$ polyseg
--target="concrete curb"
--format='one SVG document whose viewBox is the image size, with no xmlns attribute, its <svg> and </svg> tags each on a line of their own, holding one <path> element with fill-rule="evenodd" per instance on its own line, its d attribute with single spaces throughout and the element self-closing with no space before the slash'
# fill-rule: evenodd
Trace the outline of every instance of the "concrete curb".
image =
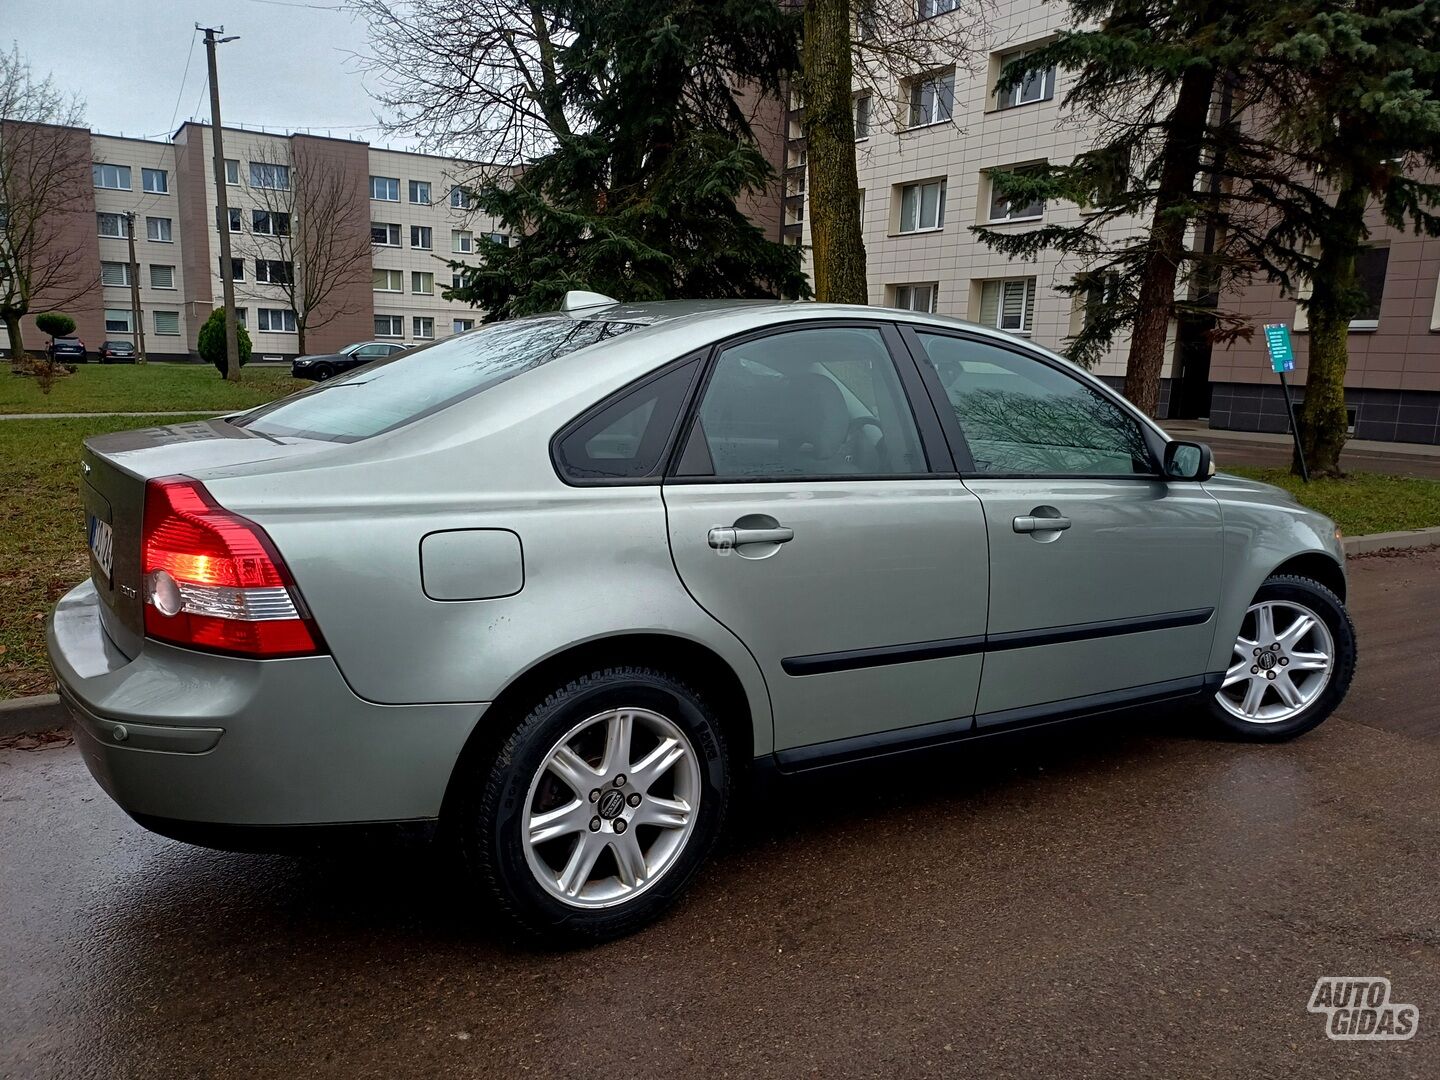
<svg viewBox="0 0 1440 1080">
<path fill-rule="evenodd" d="M 55 693 L 12 699 L 0 700 L 0 737 L 37 732 L 66 726 L 69 718 L 68 711 Z"/>
<path fill-rule="evenodd" d="M 1343 543 L 1347 556 L 1363 555 L 1388 550 L 1409 550 L 1422 549 L 1440 546 L 1440 527 L 1416 530 L 1381 533 L 1344 538 Z"/>
<path fill-rule="evenodd" d="M 69 718 L 68 711 L 55 693 L 0 701 L 0 737 L 41 731 L 67 726 Z M 1413 550 L 1440 547 L 1440 527 L 1417 530 L 1372 534 L 1344 538 L 1344 550 L 1349 557 L 1395 550 Z"/>
</svg>

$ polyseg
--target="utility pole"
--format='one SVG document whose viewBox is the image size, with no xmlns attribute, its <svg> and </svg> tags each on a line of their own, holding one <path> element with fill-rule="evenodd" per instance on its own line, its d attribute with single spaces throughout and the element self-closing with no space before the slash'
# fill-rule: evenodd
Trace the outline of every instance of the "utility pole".
<svg viewBox="0 0 1440 1080">
<path fill-rule="evenodd" d="M 129 254 L 129 271 L 132 305 L 137 351 L 137 363 L 142 364 L 146 362 L 143 313 L 141 309 L 139 289 L 139 266 L 136 259 L 135 242 L 135 232 L 136 216 L 134 211 L 126 211 Z"/>
<path fill-rule="evenodd" d="M 239 382 L 240 372 L 237 327 L 229 224 L 230 217 L 227 194 L 216 55 L 216 44 L 237 40 L 237 36 L 216 38 L 217 33 L 224 33 L 223 25 L 217 28 L 202 27 L 197 23 L 195 29 L 204 31 L 207 54 L 212 127 L 213 168 L 217 207 L 220 254 L 220 269 L 225 317 L 226 363 L 226 379 Z"/>
</svg>

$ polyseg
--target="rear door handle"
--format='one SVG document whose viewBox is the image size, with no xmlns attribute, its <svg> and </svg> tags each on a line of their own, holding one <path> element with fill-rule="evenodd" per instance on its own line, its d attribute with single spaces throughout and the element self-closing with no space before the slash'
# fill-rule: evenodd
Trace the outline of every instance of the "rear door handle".
<svg viewBox="0 0 1440 1080">
<path fill-rule="evenodd" d="M 1017 533 L 1030 533 L 1046 531 L 1059 531 L 1068 530 L 1072 524 L 1071 520 L 1067 517 L 1060 516 L 1052 517 L 1018 516 L 1013 519 L 1013 530 Z"/>
<path fill-rule="evenodd" d="M 763 543 L 778 544 L 788 542 L 794 538 L 794 530 L 787 527 L 759 528 L 716 527 L 709 530 L 708 541 L 710 547 L 719 550 L 724 550 L 747 544 L 758 544 Z"/>
</svg>

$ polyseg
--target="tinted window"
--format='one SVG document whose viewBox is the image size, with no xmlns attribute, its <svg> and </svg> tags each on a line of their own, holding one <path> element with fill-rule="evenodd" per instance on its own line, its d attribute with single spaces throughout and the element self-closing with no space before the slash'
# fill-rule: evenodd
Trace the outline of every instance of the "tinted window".
<svg viewBox="0 0 1440 1080">
<path fill-rule="evenodd" d="M 654 474 L 658 469 L 698 364 L 698 360 L 680 366 L 627 392 L 597 412 L 584 419 L 561 438 L 556 447 L 557 464 L 567 479 L 578 480 L 637 478 Z"/>
<path fill-rule="evenodd" d="M 720 353 L 706 390 L 681 468 L 682 474 L 743 478 L 848 475 L 882 476 L 924 473 L 927 468 L 915 424 L 891 357 L 878 329 L 836 327 L 804 329 L 774 334 L 733 346 Z"/>
<path fill-rule="evenodd" d="M 478 331 L 366 365 L 313 390 L 255 409 L 233 422 L 270 435 L 354 441 L 387 431 L 439 410 L 558 357 L 581 350 L 635 328 L 633 324 L 574 320 L 566 316 L 548 315 L 493 324 Z"/>
<path fill-rule="evenodd" d="M 1153 474 L 1155 469 L 1138 421 L 1115 402 L 1069 374 L 1017 352 L 966 339 L 921 333 L 919 337 L 937 371 L 972 454 L 975 473 L 1035 475 L 1124 475 Z"/>
</svg>

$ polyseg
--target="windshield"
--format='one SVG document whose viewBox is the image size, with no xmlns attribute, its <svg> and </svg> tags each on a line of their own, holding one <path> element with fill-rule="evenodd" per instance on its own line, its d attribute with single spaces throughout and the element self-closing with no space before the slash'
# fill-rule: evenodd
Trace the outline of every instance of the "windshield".
<svg viewBox="0 0 1440 1080">
<path fill-rule="evenodd" d="M 255 409 L 231 422 L 263 434 L 354 442 L 403 426 L 547 362 L 636 328 L 634 324 L 572 319 L 563 315 L 546 315 L 497 323 L 432 345 L 373 362 L 311 390 Z"/>
<path fill-rule="evenodd" d="M 362 342 L 361 342 L 348 345 L 339 350 L 338 355 L 348 355 L 361 348 L 368 343 Z"/>
</svg>

